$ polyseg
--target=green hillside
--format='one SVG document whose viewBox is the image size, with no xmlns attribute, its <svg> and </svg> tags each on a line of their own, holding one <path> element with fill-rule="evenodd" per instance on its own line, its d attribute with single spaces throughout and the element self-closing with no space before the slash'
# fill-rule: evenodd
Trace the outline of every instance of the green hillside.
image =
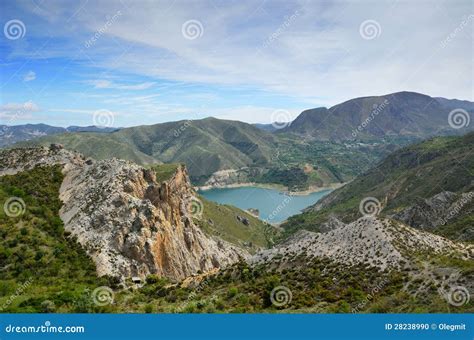
<svg viewBox="0 0 474 340">
<path fill-rule="evenodd" d="M 112 306 L 99 306 L 94 304 L 91 295 L 96 288 L 102 286 L 117 288 L 118 282 L 112 278 L 96 276 L 95 265 L 79 244 L 64 229 L 63 223 L 59 216 L 61 205 L 59 198 L 59 189 L 63 180 L 60 166 L 46 166 L 12 175 L 0 176 L 0 201 L 3 206 L 10 198 L 15 197 L 16 205 L 10 204 L 8 209 L 0 209 L 0 312 L 102 312 L 113 311 Z M 238 208 L 214 204 L 201 198 L 204 203 L 202 219 L 196 220 L 206 234 L 220 237 L 252 252 L 269 246 L 276 232 L 274 228 Z M 167 164 L 154 166 L 158 180 L 166 180 L 174 173 L 177 165 Z M 237 219 L 238 216 L 246 218 L 250 222 L 246 225 Z M 20 288 L 22 293 L 16 298 L 10 299 Z"/>
<path fill-rule="evenodd" d="M 327 221 L 332 214 L 346 222 L 352 221 L 361 216 L 359 206 L 361 200 L 367 197 L 373 197 L 380 201 L 383 207 L 382 214 L 389 215 L 395 214 L 417 203 L 422 199 L 428 199 L 439 193 L 447 191 L 455 193 L 457 198 L 463 193 L 474 190 L 474 132 L 461 137 L 438 137 L 396 151 L 375 167 L 358 177 L 348 184 L 334 191 L 306 212 L 292 217 L 284 225 L 286 236 L 300 229 L 318 231 L 321 224 Z M 468 200 L 459 210 L 459 216 L 449 220 L 447 224 L 433 231 L 455 239 L 472 227 L 474 200 Z"/>
<path fill-rule="evenodd" d="M 185 163 L 194 182 L 199 183 L 209 177 L 213 172 L 223 169 L 236 169 L 249 166 L 260 166 L 268 164 L 276 144 L 273 136 L 249 124 L 233 121 L 220 120 L 212 118 L 193 121 L 182 121 L 128 128 L 107 134 L 97 133 L 70 133 L 43 137 L 32 141 L 23 143 L 22 145 L 59 143 L 64 145 L 67 149 L 75 150 L 95 159 L 118 158 L 127 159 L 143 165 L 153 163 Z"/>
<path fill-rule="evenodd" d="M 322 187 L 331 184 L 349 181 L 395 149 L 410 142 L 410 138 L 388 138 L 361 143 L 357 142 L 336 143 L 307 140 L 291 134 L 271 134 L 252 125 L 240 122 L 208 118 L 200 120 L 172 122 L 147 126 L 132 127 L 109 133 L 70 133 L 47 136 L 19 144 L 26 145 L 60 143 L 68 149 L 78 151 L 89 157 L 100 159 L 105 159 L 113 157 L 125 159 L 144 165 L 156 163 L 186 163 L 193 184 L 201 185 L 216 171 L 227 169 L 245 169 L 242 181 L 247 182 L 273 183 L 285 186 L 292 190 L 303 190 L 309 187 Z"/>
<path fill-rule="evenodd" d="M 233 206 L 217 204 L 200 197 L 200 199 L 203 204 L 203 217 L 195 222 L 208 234 L 219 237 L 245 249 L 252 253 L 261 248 L 268 248 L 273 244 L 274 240 L 278 234 L 277 230 L 272 226 L 246 212 Z M 238 219 L 248 219 L 248 225 Z"/>
<path fill-rule="evenodd" d="M 11 204 L 10 209 L 13 216 L 7 216 L 5 209 L 0 210 L 0 307 L 3 312 L 61 312 L 65 311 L 76 312 L 100 311 L 91 301 L 83 299 L 84 291 L 91 291 L 99 286 L 110 284 L 106 278 L 97 279 L 95 272 L 95 265 L 78 243 L 65 232 L 59 214 L 61 203 L 58 197 L 59 189 L 63 179 L 60 166 L 38 167 L 33 170 L 14 175 L 0 177 L 0 201 L 3 205 L 10 197 L 16 197 L 19 205 L 22 199 L 25 205 L 17 211 Z M 22 290 L 17 298 L 10 299 L 21 286 Z M 23 214 L 15 215 L 23 210 Z"/>
<path fill-rule="evenodd" d="M 77 313 L 104 312 L 128 313 L 137 312 L 201 313 L 294 312 L 330 313 L 401 312 L 472 312 L 472 304 L 467 303 L 459 307 L 450 306 L 434 285 L 421 295 L 413 295 L 419 284 L 412 281 L 412 288 L 402 289 L 409 280 L 408 273 L 401 271 L 379 271 L 367 266 L 343 266 L 324 258 L 295 257 L 293 265 L 277 270 L 262 266 L 251 267 L 241 262 L 215 275 L 201 277 L 200 283 L 177 284 L 153 275 L 148 276 L 143 287 L 127 288 L 115 280 L 107 277 L 97 278 L 93 262 L 75 240 L 64 230 L 62 222 L 58 216 L 61 205 L 58 195 L 63 178 L 60 166 L 46 166 L 9 176 L 0 176 L 0 202 L 5 203 L 10 197 L 16 197 L 25 203 L 21 209 L 0 210 L 0 307 L 2 312 L 48 312 Z M 203 199 L 203 212 L 200 225 L 206 233 L 218 236 L 236 244 L 255 249 L 270 245 L 276 232 L 261 221 L 236 208 L 214 204 Z M 469 275 L 473 272 L 472 261 L 464 261 L 440 255 L 426 256 L 415 251 L 413 256 L 419 256 L 437 266 L 453 268 Z M 431 159 L 439 150 L 452 149 L 455 139 L 439 139 L 413 147 Z M 281 306 L 271 303 L 272 290 L 282 286 L 291 291 L 291 297 Z M 157 175 L 164 179 L 169 177 L 176 165 L 167 165 L 154 166 Z M 110 295 L 111 302 L 102 304 L 94 303 L 97 289 Z M 373 291 L 374 287 L 381 287 L 372 300 L 367 300 L 367 294 Z M 409 168 L 412 161 L 401 156 L 403 167 Z M 470 136 L 466 140 L 466 150 L 472 141 Z M 244 223 L 236 217 L 246 218 L 248 223 Z M 17 211 L 24 212 L 18 216 L 13 216 Z M 458 183 L 453 186 L 458 188 L 463 186 Z"/>
</svg>

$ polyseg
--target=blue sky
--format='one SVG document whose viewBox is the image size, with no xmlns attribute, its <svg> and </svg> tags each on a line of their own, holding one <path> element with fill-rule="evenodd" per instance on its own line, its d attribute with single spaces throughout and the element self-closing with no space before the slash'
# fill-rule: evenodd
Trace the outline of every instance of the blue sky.
<svg viewBox="0 0 474 340">
<path fill-rule="evenodd" d="M 30 0 L 26 1 L 1 1 L 0 15 L 3 32 L 0 39 L 1 67 L 0 122 L 11 125 L 41 122 L 59 126 L 78 125 L 93 125 L 94 112 L 105 110 L 113 113 L 113 126 L 129 126 L 211 116 L 253 122 L 268 123 L 275 119 L 274 112 L 279 112 L 278 120 L 289 120 L 305 109 L 320 106 L 330 106 L 351 98 L 407 90 L 451 98 L 473 100 L 473 39 L 474 15 L 471 1 L 246 1 L 165 1 L 155 2 L 133 1 L 63 1 Z"/>
</svg>

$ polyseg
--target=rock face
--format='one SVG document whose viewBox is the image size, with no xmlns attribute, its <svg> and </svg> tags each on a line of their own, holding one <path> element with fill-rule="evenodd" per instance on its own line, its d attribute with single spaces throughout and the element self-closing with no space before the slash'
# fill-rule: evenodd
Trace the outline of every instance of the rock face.
<svg viewBox="0 0 474 340">
<path fill-rule="evenodd" d="M 474 199 L 474 192 L 470 192 L 457 194 L 452 192 L 444 191 L 428 199 L 420 199 L 413 205 L 391 216 L 394 218 L 408 224 L 413 227 L 429 230 L 448 223 L 450 219 L 455 219 L 459 214 L 465 210 L 470 210 L 466 213 L 472 213 L 474 207 L 473 203 Z"/>
<path fill-rule="evenodd" d="M 238 169 L 233 169 L 221 170 L 213 173 L 205 183 L 203 188 L 217 188 L 231 185 L 235 184 L 248 183 L 252 182 L 255 177 L 260 175 L 264 169 L 255 167 L 253 168 L 245 167 Z"/>
<path fill-rule="evenodd" d="M 387 219 L 380 220 L 375 217 L 363 217 L 349 224 L 340 223 L 338 227 L 325 233 L 317 233 L 306 231 L 300 231 L 284 243 L 272 249 L 262 251 L 250 259 L 250 263 L 255 265 L 264 263 L 271 264 L 279 263 L 283 266 L 299 257 L 307 258 L 320 257 L 328 258 L 338 263 L 345 265 L 365 264 L 383 270 L 388 269 L 401 269 L 405 263 L 411 263 L 413 251 L 426 251 L 431 254 L 452 254 L 464 259 L 472 259 L 474 247 L 454 242 L 436 235 L 409 227 L 401 223 Z"/>
<path fill-rule="evenodd" d="M 130 162 L 116 159 L 99 161 L 87 160 L 78 154 L 56 147 L 51 148 L 15 149 L 0 153 L 0 174 L 12 174 L 42 164 L 62 164 L 64 177 L 60 192 L 60 198 L 64 204 L 60 212 L 66 231 L 69 231 L 88 252 L 96 264 L 98 274 L 116 276 L 122 278 L 135 276 L 142 277 L 150 273 L 164 276 L 173 280 L 180 280 L 199 272 L 204 272 L 228 265 L 248 256 L 245 251 L 217 238 L 208 237 L 193 222 L 193 218 L 199 218 L 199 211 L 202 207 L 191 186 L 185 167 L 180 165 L 171 178 L 162 182 L 157 181 L 154 171 L 143 168 Z"/>
</svg>

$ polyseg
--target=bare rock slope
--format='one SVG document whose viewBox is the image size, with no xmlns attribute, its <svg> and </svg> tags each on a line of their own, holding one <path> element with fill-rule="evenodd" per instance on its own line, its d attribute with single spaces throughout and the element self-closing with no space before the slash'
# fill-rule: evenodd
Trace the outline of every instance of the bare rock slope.
<svg viewBox="0 0 474 340">
<path fill-rule="evenodd" d="M 60 191 L 60 197 L 64 205 L 60 212 L 66 231 L 70 232 L 87 251 L 96 264 L 98 274 L 116 276 L 122 278 L 133 276 L 143 277 L 151 273 L 167 277 L 173 280 L 180 280 L 200 272 L 204 272 L 228 265 L 248 256 L 247 252 L 220 239 L 205 235 L 193 222 L 193 218 L 199 218 L 199 202 L 196 198 L 184 166 L 179 166 L 172 177 L 162 182 L 157 181 L 155 172 L 130 162 L 116 159 L 97 161 L 85 159 L 82 155 L 62 149 L 60 145 L 53 145 L 49 148 L 14 149 L 0 152 L 0 175 L 10 174 L 34 168 L 35 166 L 61 164 L 63 168 L 64 179 Z"/>
<path fill-rule="evenodd" d="M 409 227 L 399 222 L 388 219 L 380 219 L 370 216 L 366 216 L 348 224 L 341 224 L 334 229 L 324 233 L 317 233 L 301 230 L 284 243 L 272 249 L 262 251 L 251 258 L 250 263 L 255 264 L 268 264 L 286 266 L 299 258 L 305 261 L 315 257 L 329 258 L 335 262 L 345 265 L 351 265 L 362 264 L 377 268 L 382 271 L 386 269 L 400 269 L 412 261 L 414 252 L 426 252 L 432 254 L 443 254 L 458 257 L 462 259 L 472 259 L 473 253 L 473 246 L 457 243 L 436 235 Z"/>
</svg>

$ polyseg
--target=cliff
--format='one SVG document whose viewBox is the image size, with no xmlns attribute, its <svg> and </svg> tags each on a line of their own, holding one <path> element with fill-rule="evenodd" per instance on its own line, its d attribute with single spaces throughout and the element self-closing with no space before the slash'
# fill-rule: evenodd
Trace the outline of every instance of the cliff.
<svg viewBox="0 0 474 340">
<path fill-rule="evenodd" d="M 248 256 L 247 252 L 216 237 L 207 236 L 193 221 L 199 219 L 202 206 L 190 183 L 186 168 L 179 165 L 171 177 L 162 181 L 157 181 L 155 170 L 147 169 L 130 162 L 116 159 L 96 161 L 86 158 L 79 154 L 65 150 L 59 145 L 53 145 L 48 148 L 31 148 L 7 150 L 0 152 L 0 175 L 13 174 L 42 165 L 62 164 L 64 178 L 60 192 L 60 198 L 63 203 L 60 214 L 66 230 L 83 246 L 96 264 L 98 276 L 107 275 L 123 278 L 134 276 L 144 277 L 149 274 L 156 274 L 174 280 L 180 280 L 199 272 L 204 272 L 228 265 Z"/>
</svg>

